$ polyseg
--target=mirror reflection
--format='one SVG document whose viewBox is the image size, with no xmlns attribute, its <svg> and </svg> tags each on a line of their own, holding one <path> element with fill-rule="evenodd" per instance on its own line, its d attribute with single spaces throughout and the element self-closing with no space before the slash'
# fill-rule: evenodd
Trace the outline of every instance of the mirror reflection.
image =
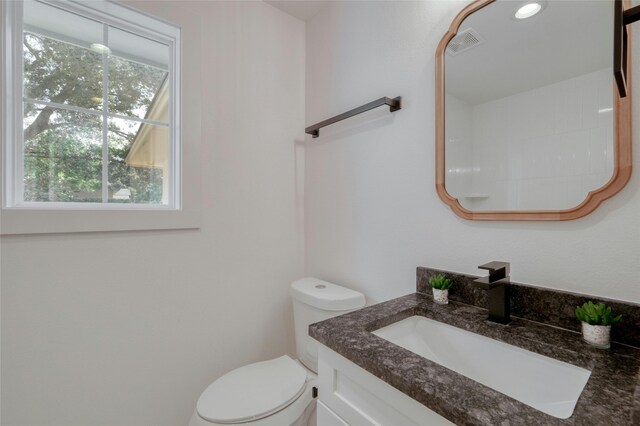
<svg viewBox="0 0 640 426">
<path fill-rule="evenodd" d="M 448 44 L 444 54 L 445 76 L 445 190 L 470 211 L 562 210 L 576 207 L 584 201 L 588 193 L 605 185 L 613 177 L 614 157 L 613 7 L 613 1 L 537 1 L 535 6 L 520 2 L 498 0 L 469 15 L 462 23 L 456 35 Z"/>
</svg>

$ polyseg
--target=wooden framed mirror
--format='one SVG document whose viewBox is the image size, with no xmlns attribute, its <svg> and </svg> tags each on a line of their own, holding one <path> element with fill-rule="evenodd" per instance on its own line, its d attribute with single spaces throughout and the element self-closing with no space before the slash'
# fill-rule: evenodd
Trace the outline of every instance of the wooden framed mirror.
<svg viewBox="0 0 640 426">
<path fill-rule="evenodd" d="M 614 1 L 569 1 L 535 0 L 518 2 L 506 0 L 479 0 L 470 4 L 457 15 L 436 50 L 436 189 L 439 196 L 457 215 L 470 220 L 514 220 L 547 221 L 570 220 L 587 215 L 625 186 L 631 176 L 631 96 L 620 98 L 613 75 Z M 536 12 L 523 18 L 515 15 L 522 9 L 524 14 Z M 631 71 L 626 85 L 631 86 Z"/>
</svg>

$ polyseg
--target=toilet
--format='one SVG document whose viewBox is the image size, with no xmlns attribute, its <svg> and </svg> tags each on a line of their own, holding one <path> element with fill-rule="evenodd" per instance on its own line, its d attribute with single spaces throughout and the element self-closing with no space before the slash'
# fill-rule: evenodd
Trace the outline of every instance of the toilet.
<svg viewBox="0 0 640 426">
<path fill-rule="evenodd" d="M 363 307 L 365 303 L 364 294 L 311 277 L 307 277 L 293 282 L 290 289 L 293 306 L 297 361 L 286 355 L 273 359 L 246 365 L 231 371 L 216 380 L 206 388 L 199 398 L 189 426 L 233 425 L 240 424 L 251 426 L 316 426 L 316 409 L 315 390 L 317 374 L 317 359 L 318 343 L 308 336 L 308 325 Z"/>
</svg>

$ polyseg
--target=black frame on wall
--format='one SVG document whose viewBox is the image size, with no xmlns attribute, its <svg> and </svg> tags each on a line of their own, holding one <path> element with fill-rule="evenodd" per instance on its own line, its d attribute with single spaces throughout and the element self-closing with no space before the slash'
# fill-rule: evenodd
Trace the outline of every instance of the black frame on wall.
<svg viewBox="0 0 640 426">
<path fill-rule="evenodd" d="M 627 97 L 627 60 L 628 34 L 627 25 L 636 22 L 640 20 L 640 6 L 636 6 L 632 8 L 625 10 L 623 0 L 615 0 L 614 25 L 614 76 L 621 98 Z"/>
</svg>

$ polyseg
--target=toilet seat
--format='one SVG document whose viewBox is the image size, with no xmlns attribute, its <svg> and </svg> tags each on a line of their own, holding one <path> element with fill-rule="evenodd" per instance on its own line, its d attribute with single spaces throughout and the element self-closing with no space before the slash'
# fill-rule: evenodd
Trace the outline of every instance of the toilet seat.
<svg viewBox="0 0 640 426">
<path fill-rule="evenodd" d="M 299 397 L 305 391 L 307 378 L 307 370 L 287 355 L 279 358 L 247 365 L 234 370 L 226 374 L 215 381 L 204 391 L 198 400 L 196 409 L 199 416 L 208 421 L 219 424 L 232 424 L 243 423 L 258 420 L 276 413 L 289 405 Z"/>
</svg>

